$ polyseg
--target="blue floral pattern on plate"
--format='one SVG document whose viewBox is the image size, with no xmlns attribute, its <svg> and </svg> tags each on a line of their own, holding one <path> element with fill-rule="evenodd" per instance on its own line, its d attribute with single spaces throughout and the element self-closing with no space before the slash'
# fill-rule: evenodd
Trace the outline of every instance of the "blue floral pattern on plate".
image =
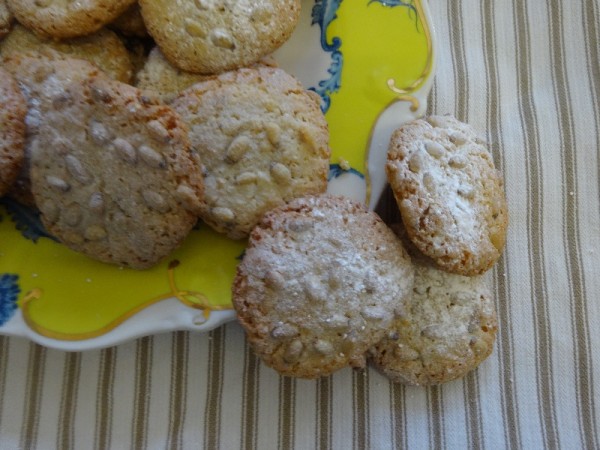
<svg viewBox="0 0 600 450">
<path fill-rule="evenodd" d="M 333 37 L 331 43 L 327 42 L 326 32 L 329 25 L 337 16 L 336 13 L 342 1 L 343 0 L 316 0 L 312 10 L 312 20 L 311 25 L 318 25 L 320 28 L 320 41 L 322 49 L 331 54 L 332 61 L 328 71 L 330 77 L 319 82 L 317 87 L 309 88 L 319 94 L 322 99 L 321 109 L 325 114 L 331 105 L 331 94 L 338 91 L 341 86 L 340 82 L 343 63 L 343 56 L 340 49 L 342 42 L 339 37 Z"/>
<path fill-rule="evenodd" d="M 37 243 L 39 238 L 48 238 L 57 241 L 55 237 L 49 234 L 44 227 L 41 221 L 39 212 L 38 212 L 7 197 L 0 200 L 0 205 L 4 207 L 17 228 L 25 238 Z"/>
<path fill-rule="evenodd" d="M 10 274 L 0 274 L 0 326 L 7 322 L 14 314 L 17 308 L 17 301 L 20 290 L 18 283 L 18 275 Z"/>
</svg>

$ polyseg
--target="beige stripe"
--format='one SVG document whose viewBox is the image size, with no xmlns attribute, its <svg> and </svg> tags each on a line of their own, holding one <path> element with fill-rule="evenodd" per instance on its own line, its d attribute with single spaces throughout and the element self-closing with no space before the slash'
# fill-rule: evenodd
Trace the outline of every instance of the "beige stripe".
<svg viewBox="0 0 600 450">
<path fill-rule="evenodd" d="M 117 356 L 117 348 L 109 348 L 101 352 L 99 372 L 99 379 L 96 403 L 96 426 L 94 448 L 101 450 L 110 448 L 112 425 L 112 409 L 114 382 L 115 368 Z"/>
<path fill-rule="evenodd" d="M 469 122 L 469 82 L 464 42 L 463 7 L 462 0 L 448 2 L 448 13 L 452 23 L 450 29 L 452 59 L 455 77 L 455 89 L 457 101 L 455 107 L 455 116 L 464 121 Z M 479 403 L 479 390 L 477 384 L 477 375 L 469 374 L 463 381 L 463 392 L 466 416 L 466 430 L 469 443 L 472 448 L 481 448 L 483 444 L 482 440 L 481 407 Z M 436 416 L 432 410 L 432 417 L 434 424 L 434 440 L 437 436 L 436 431 L 440 433 L 438 445 L 442 445 L 444 440 L 443 427 L 436 426 L 435 422 Z M 436 412 L 440 416 L 440 411 Z"/>
<path fill-rule="evenodd" d="M 41 400 L 43 388 L 43 379 L 47 353 L 46 349 L 36 344 L 30 343 L 29 355 L 24 410 L 24 425 L 22 429 L 20 440 L 20 447 L 26 449 L 35 448 L 37 445 Z"/>
<path fill-rule="evenodd" d="M 406 430 L 407 428 L 406 407 L 405 398 L 405 387 L 398 383 L 394 383 L 390 381 L 391 405 L 391 414 L 392 432 L 391 441 L 394 448 L 408 448 L 408 443 Z"/>
<path fill-rule="evenodd" d="M 427 397 L 430 433 L 429 434 L 429 440 L 430 448 L 439 449 L 445 448 L 444 424 L 443 417 L 442 394 L 442 386 L 432 386 L 427 389 Z"/>
<path fill-rule="evenodd" d="M 574 332 L 575 377 L 581 438 L 586 448 L 597 448 L 596 416 L 593 391 L 594 381 L 590 347 L 589 325 L 587 317 L 586 302 L 587 294 L 581 258 L 581 249 L 577 206 L 578 202 L 577 161 L 575 151 L 577 145 L 574 133 L 573 107 L 570 99 L 569 82 L 567 78 L 564 42 L 564 33 L 562 5 L 556 0 L 550 0 L 549 7 L 550 34 L 552 41 L 551 53 L 554 88 L 557 98 L 557 110 L 560 124 L 558 128 L 561 144 L 562 165 L 564 177 L 563 202 L 567 263 L 572 315 L 572 321 Z"/>
<path fill-rule="evenodd" d="M 204 449 L 217 449 L 220 445 L 221 421 L 221 404 L 223 385 L 223 368 L 224 360 L 223 356 L 226 332 L 226 328 L 222 326 L 210 332 L 209 338 L 207 392 L 207 398 L 204 417 L 205 417 L 204 432 Z"/>
<path fill-rule="evenodd" d="M 187 403 L 186 392 L 188 387 L 187 382 L 189 353 L 188 342 L 189 336 L 187 332 L 180 331 L 172 334 L 171 382 L 169 419 L 168 434 L 168 449 L 178 449 L 183 448 L 183 428 Z"/>
<path fill-rule="evenodd" d="M 464 95 L 468 92 L 468 71 L 466 70 L 464 50 L 463 33 L 463 27 L 461 19 L 461 9 L 458 1 L 449 1 L 447 4 L 447 13 L 450 20 L 450 40 L 452 44 L 450 46 L 455 84 L 455 92 L 463 92 L 456 95 L 455 116 L 461 120 L 466 120 L 468 115 L 468 95 Z"/>
<path fill-rule="evenodd" d="M 75 412 L 77 408 L 77 399 L 80 375 L 81 367 L 81 353 L 70 353 L 66 355 L 63 376 L 63 384 L 61 392 L 61 403 L 59 413 L 57 444 L 57 448 L 64 449 L 68 449 L 73 448 L 74 440 L 74 424 Z"/>
<path fill-rule="evenodd" d="M 500 324 L 497 342 L 497 352 L 499 363 L 499 372 L 501 400 L 505 438 L 507 445 L 511 448 L 520 448 L 519 420 L 516 396 L 516 390 L 514 386 L 514 369 L 513 330 L 511 316 L 511 310 L 512 300 L 509 296 L 509 283 L 507 257 L 502 257 L 498 264 L 496 272 L 505 276 L 494 276 L 494 291 L 496 295 L 496 307 Z M 481 4 L 481 16 L 483 20 L 483 44 L 487 78 L 487 126 L 489 134 L 490 149 L 497 167 L 503 174 L 505 170 L 503 146 L 503 133 L 501 117 L 502 95 L 499 79 L 498 56 L 496 40 L 496 33 L 494 0 L 483 0 Z"/>
<path fill-rule="evenodd" d="M 358 450 L 370 448 L 369 407 L 369 373 L 366 368 L 361 370 L 354 370 L 352 374 L 353 394 L 354 392 L 353 405 L 353 445 L 354 449 Z"/>
<path fill-rule="evenodd" d="M 317 397 L 316 401 L 317 407 L 316 428 L 317 432 L 316 439 L 316 448 L 326 449 L 331 448 L 332 442 L 332 397 L 333 393 L 332 376 L 328 377 L 320 378 L 317 382 Z"/>
<path fill-rule="evenodd" d="M 478 371 L 472 371 L 463 379 L 463 388 L 465 395 L 465 407 L 468 438 L 471 449 L 480 449 L 484 448 L 484 444 L 482 430 L 480 397 L 479 384 L 479 376 Z"/>
<path fill-rule="evenodd" d="M 241 449 L 248 450 L 256 449 L 257 439 L 257 427 L 259 411 L 258 406 L 260 367 L 260 362 L 250 347 L 246 340 L 246 345 L 244 363 L 243 377 L 244 383 L 243 390 L 242 421 L 242 430 Z"/>
<path fill-rule="evenodd" d="M 539 414 L 544 445 L 547 449 L 558 442 L 553 385 L 551 343 L 552 339 L 548 316 L 546 275 L 544 269 L 544 230 L 542 217 L 543 205 L 543 178 L 539 140 L 539 128 L 532 96 L 531 49 L 528 26 L 529 20 L 527 6 L 524 2 L 517 2 L 514 9 L 517 55 L 518 60 L 519 106 L 522 128 L 526 137 L 525 148 L 529 150 L 526 152 L 528 207 L 528 243 L 531 277 L 531 291 L 534 322 L 534 346 L 537 350 L 536 367 L 537 392 L 539 399 Z"/>
<path fill-rule="evenodd" d="M 279 418 L 278 441 L 278 448 L 287 450 L 293 448 L 294 444 L 294 424 L 296 381 L 295 379 L 288 377 L 280 377 L 279 388 Z"/>
<path fill-rule="evenodd" d="M 135 358 L 136 362 L 135 373 L 134 400 L 134 415 L 132 423 L 132 444 L 135 449 L 145 449 L 147 446 L 147 438 L 149 415 L 149 405 L 151 390 L 153 347 L 153 337 L 145 337 L 138 340 L 136 344 L 136 354 Z"/>
</svg>

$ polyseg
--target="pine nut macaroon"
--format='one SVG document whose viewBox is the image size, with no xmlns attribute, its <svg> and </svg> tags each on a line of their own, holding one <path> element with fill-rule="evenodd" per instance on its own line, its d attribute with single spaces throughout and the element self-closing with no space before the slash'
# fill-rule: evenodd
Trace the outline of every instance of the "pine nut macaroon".
<svg viewBox="0 0 600 450">
<path fill-rule="evenodd" d="M 19 22 L 39 35 L 56 39 L 64 39 L 92 34 L 117 18 L 133 4 L 136 0 L 90 0 L 82 1 L 60 0 L 5 0 Z"/>
<path fill-rule="evenodd" d="M 195 224 L 202 195 L 201 163 L 191 151 L 185 126 L 171 108 L 143 96 L 140 90 L 109 78 L 85 61 L 64 58 L 22 57 L 15 75 L 35 101 L 31 102 L 29 128 L 31 125 L 30 150 L 32 191 L 43 222 L 48 231 L 70 248 L 97 260 L 137 269 L 151 267 L 179 246 Z"/>
<path fill-rule="evenodd" d="M 482 274 L 491 268 L 501 255 L 505 244 L 508 221 L 508 215 L 502 177 L 496 169 L 491 155 L 472 127 L 449 116 L 433 116 L 426 119 L 420 119 L 404 125 L 394 132 L 391 138 L 386 167 L 387 176 L 397 201 L 408 236 L 421 252 L 433 259 L 440 268 L 450 272 L 467 276 Z"/>
<path fill-rule="evenodd" d="M 382 339 L 392 324 L 403 298 L 410 293 L 413 286 L 413 269 L 409 258 L 400 241 L 375 213 L 369 211 L 362 205 L 343 197 L 325 195 L 300 198 L 267 213 L 252 233 L 243 260 L 239 265 L 233 287 L 233 303 L 248 340 L 257 355 L 268 365 L 284 375 L 306 378 L 326 376 L 344 367 L 365 367 L 366 351 Z"/>
<path fill-rule="evenodd" d="M 181 69 L 189 72 L 212 74 L 251 65 L 280 47 L 291 35 L 299 19 L 301 1 L 297 0 L 264 0 L 259 2 L 246 0 L 226 1 L 202 0 L 179 0 L 175 8 L 171 0 L 140 0 L 142 16 L 149 32 L 170 62 Z"/>
<path fill-rule="evenodd" d="M 497 330 L 497 319 L 493 298 L 484 276 L 467 277 L 449 273 L 439 269 L 427 258 L 415 252 L 415 247 L 406 246 L 411 256 L 415 270 L 414 287 L 410 295 L 404 297 L 397 310 L 398 314 L 387 335 L 369 351 L 370 359 L 382 373 L 393 381 L 404 384 L 424 386 L 445 383 L 462 377 L 479 366 L 492 353 Z"/>
<path fill-rule="evenodd" d="M 328 127 L 315 94 L 306 90 L 297 80 L 280 69 L 258 65 L 252 68 L 239 69 L 194 85 L 180 94 L 171 105 L 189 127 L 192 146 L 200 156 L 204 165 L 205 200 L 201 212 L 201 218 L 216 230 L 234 239 L 245 238 L 267 211 L 297 197 L 326 191 L 330 156 Z"/>
</svg>

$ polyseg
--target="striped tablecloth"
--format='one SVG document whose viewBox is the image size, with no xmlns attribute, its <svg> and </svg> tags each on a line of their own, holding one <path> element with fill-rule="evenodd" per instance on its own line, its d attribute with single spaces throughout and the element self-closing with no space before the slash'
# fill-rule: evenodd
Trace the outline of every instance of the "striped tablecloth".
<svg viewBox="0 0 600 450">
<path fill-rule="evenodd" d="M 298 448 L 371 449 L 400 448 L 599 448 L 600 356 L 600 5 L 598 0 L 451 0 L 429 0 L 438 40 L 439 65 L 429 107 L 431 113 L 451 113 L 485 132 L 498 167 L 505 176 L 511 219 L 506 253 L 492 274 L 501 326 L 493 356 L 465 379 L 429 389 L 395 386 L 373 370 L 344 370 L 318 382 L 283 378 L 261 364 L 248 349 L 240 326 L 233 322 L 202 336 L 182 332 L 150 337 L 101 351 L 66 353 L 45 349 L 20 339 L 0 338 L 0 449 L 177 448 Z"/>
</svg>

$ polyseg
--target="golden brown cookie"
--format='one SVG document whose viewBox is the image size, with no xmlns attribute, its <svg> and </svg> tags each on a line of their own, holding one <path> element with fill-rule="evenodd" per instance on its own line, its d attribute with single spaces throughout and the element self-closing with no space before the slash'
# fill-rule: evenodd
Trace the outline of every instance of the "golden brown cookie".
<svg viewBox="0 0 600 450">
<path fill-rule="evenodd" d="M 170 0 L 140 0 L 142 15 L 149 32 L 156 41 L 168 60 L 174 65 L 185 71 L 208 74 L 217 73 L 249 65 L 258 61 L 264 56 L 271 53 L 280 46 L 289 38 L 299 19 L 300 0 L 266 0 L 258 2 L 241 1 L 183 0 L 178 2 L 175 8 Z"/>
<path fill-rule="evenodd" d="M 21 167 L 24 156 L 25 128 L 25 119 L 27 111 L 26 101 L 15 79 L 7 72 L 0 67 L 0 197 L 7 193 L 17 176 Z"/>
<path fill-rule="evenodd" d="M 361 205 L 345 198 L 325 195 L 301 198 L 267 213 L 252 233 L 243 260 L 238 268 L 233 288 L 233 303 L 240 321 L 255 352 L 268 365 L 284 375 L 308 378 L 326 376 L 346 366 L 364 367 L 366 350 L 382 339 L 391 325 L 404 296 L 410 294 L 413 284 L 413 269 L 408 255 L 397 238 L 378 216 Z"/>
<path fill-rule="evenodd" d="M 11 31 L 0 44 L 0 56 L 6 56 L 15 53 L 38 51 L 49 48 L 74 58 L 79 58 L 90 62 L 96 65 L 112 78 L 125 82 L 130 82 L 133 74 L 133 69 L 128 52 L 123 43 L 114 32 L 104 29 L 88 36 L 61 41 L 56 41 L 40 38 L 26 28 L 20 25 L 15 25 Z"/>
<path fill-rule="evenodd" d="M 8 5 L 13 12 L 18 21 L 38 34 L 51 38 L 62 39 L 76 37 L 91 34 L 95 32 L 118 17 L 133 4 L 136 0 L 92 0 L 82 1 L 60 0 L 6 0 Z"/>
<path fill-rule="evenodd" d="M 410 239 L 423 253 L 431 258 L 444 270 L 455 273 L 470 276 L 483 273 L 492 267 L 503 251 L 506 235 L 508 215 L 502 177 L 494 167 L 492 156 L 471 127 L 449 116 L 436 116 L 414 121 L 401 127 L 392 135 L 386 167 L 387 175 L 398 204 L 403 221 Z"/>
<path fill-rule="evenodd" d="M 259 66 L 230 72 L 191 87 L 174 100 L 172 105 L 189 127 L 192 146 L 199 153 L 205 167 L 205 203 L 201 212 L 202 219 L 217 230 L 235 239 L 246 237 L 265 212 L 296 197 L 324 192 L 326 188 L 330 153 L 328 145 L 329 134 L 326 121 L 314 96 L 303 88 L 297 80 L 280 69 Z"/>
</svg>

